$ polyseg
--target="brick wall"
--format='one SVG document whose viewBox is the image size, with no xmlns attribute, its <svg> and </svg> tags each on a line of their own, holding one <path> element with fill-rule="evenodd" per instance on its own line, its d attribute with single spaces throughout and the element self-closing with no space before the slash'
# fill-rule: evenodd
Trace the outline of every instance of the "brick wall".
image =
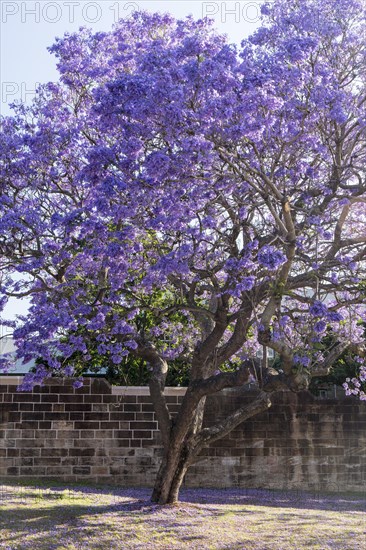
<svg viewBox="0 0 366 550">
<path fill-rule="evenodd" d="M 82 479 L 127 485 L 151 486 L 158 468 L 161 452 L 159 432 L 147 388 L 133 388 L 111 387 L 104 379 L 86 379 L 84 387 L 74 390 L 70 380 L 50 379 L 44 387 L 32 392 L 16 392 L 16 385 L 19 381 L 12 377 L 1 377 L 0 384 L 0 475 L 2 479 L 13 477 L 57 478 L 66 481 L 78 481 Z M 268 411 L 250 419 L 226 437 L 204 451 L 199 462 L 187 474 L 185 484 L 189 486 L 290 488 L 344 490 L 365 490 L 366 472 L 366 404 L 352 398 L 340 400 L 316 400 L 306 393 L 300 395 L 282 394 Z M 209 398 L 205 423 L 208 425 L 253 396 L 238 390 L 226 390 L 219 395 Z M 168 388 L 166 392 L 171 412 L 175 413 L 184 392 L 184 388 Z"/>
</svg>

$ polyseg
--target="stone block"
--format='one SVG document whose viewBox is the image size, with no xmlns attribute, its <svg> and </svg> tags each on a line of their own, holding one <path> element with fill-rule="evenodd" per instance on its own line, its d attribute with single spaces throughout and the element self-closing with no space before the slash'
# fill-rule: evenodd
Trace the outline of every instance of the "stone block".
<svg viewBox="0 0 366 550">
<path fill-rule="evenodd" d="M 51 394 L 47 395 L 42 395 L 42 402 L 46 403 L 50 402 L 51 403 L 57 403 L 59 399 L 59 395 L 54 394 Z"/>
<path fill-rule="evenodd" d="M 85 412 L 84 415 L 84 420 L 87 421 L 105 421 L 109 420 L 109 412 Z"/>
<path fill-rule="evenodd" d="M 46 475 L 50 476 L 54 476 L 58 478 L 59 476 L 68 475 L 70 472 L 70 467 L 68 466 L 64 466 L 58 465 L 60 466 L 50 466 L 46 467 Z"/>
<path fill-rule="evenodd" d="M 20 438 L 22 435 L 22 431 L 19 429 L 11 429 L 7 430 L 1 430 L 0 433 L 0 440 L 5 438 L 6 437 L 8 439 L 13 439 Z"/>
<path fill-rule="evenodd" d="M 133 421 L 135 422 L 130 422 L 130 427 L 131 429 L 135 429 L 144 430 L 144 429 L 155 430 L 157 429 L 157 422 L 141 421 Z"/>
<path fill-rule="evenodd" d="M 51 384 L 50 391 L 51 392 L 54 394 L 63 394 L 61 395 L 68 394 L 73 394 L 74 392 L 74 390 L 71 384 L 70 385 L 62 384 L 64 385 Z"/>
<path fill-rule="evenodd" d="M 26 448 L 35 448 L 44 446 L 44 442 L 42 440 L 30 439 L 20 439 L 16 440 L 16 447 L 21 449 Z M 15 442 L 14 445 L 15 447 Z"/>
<path fill-rule="evenodd" d="M 64 457 L 68 455 L 69 451 L 68 449 L 64 448 L 42 448 L 41 451 L 41 457 Z M 70 451 L 72 450 L 71 448 Z"/>
<path fill-rule="evenodd" d="M 80 430 L 80 435 L 78 436 L 82 439 L 93 439 L 95 436 L 95 431 L 93 430 Z"/>
<path fill-rule="evenodd" d="M 140 400 L 140 396 L 134 395 L 125 395 L 121 394 L 123 395 L 118 396 L 121 404 L 124 403 L 138 403 Z"/>
<path fill-rule="evenodd" d="M 56 438 L 56 434 L 57 434 L 56 430 L 44 430 L 40 429 L 34 431 L 35 437 L 33 437 L 37 440 L 42 440 L 48 438 Z"/>
<path fill-rule="evenodd" d="M 30 421 L 37 421 L 44 420 L 44 413 L 42 412 L 28 412 L 30 413 L 26 413 L 26 418 L 25 418 L 27 422 Z"/>
<path fill-rule="evenodd" d="M 132 437 L 132 432 L 129 430 L 114 430 L 113 433 L 113 437 L 117 439 L 128 439 Z"/>
<path fill-rule="evenodd" d="M 100 424 L 100 428 L 101 430 L 108 429 L 119 429 L 120 427 L 120 422 L 118 421 L 105 421 L 107 422 L 101 421 Z"/>
<path fill-rule="evenodd" d="M 103 395 L 102 398 L 102 402 L 106 404 L 113 404 L 122 409 L 122 404 L 119 399 L 119 396 L 113 395 Z"/>
<path fill-rule="evenodd" d="M 74 427 L 74 422 L 69 420 L 55 420 L 57 421 L 52 421 L 52 429 L 57 430 L 72 430 Z"/>
<path fill-rule="evenodd" d="M 57 439 L 65 440 L 69 440 L 78 439 L 79 437 L 79 430 L 75 430 L 69 429 L 71 430 L 57 430 Z"/>
<path fill-rule="evenodd" d="M 91 471 L 91 470 L 90 466 L 74 466 L 72 469 L 72 473 L 75 475 L 90 475 Z"/>
<path fill-rule="evenodd" d="M 112 388 L 111 390 L 111 386 L 106 379 L 102 378 L 96 378 L 91 380 L 90 389 L 91 387 L 91 393 L 94 394 L 111 394 Z"/>
<path fill-rule="evenodd" d="M 94 449 L 96 445 L 96 440 L 94 439 L 77 439 L 79 440 L 75 440 L 74 443 L 73 448 L 76 449 L 74 448 Z M 107 442 L 103 443 L 106 445 Z"/>
<path fill-rule="evenodd" d="M 5 448 L 5 449 L 9 448 L 13 448 L 16 447 L 16 441 L 18 440 L 6 438 L 4 439 L 0 439 L 0 448 Z"/>
<path fill-rule="evenodd" d="M 92 466 L 91 469 L 91 474 L 94 476 L 108 476 L 110 472 L 109 471 L 109 467 L 105 466 Z"/>
<path fill-rule="evenodd" d="M 86 404 L 79 402 L 81 403 L 67 403 L 63 406 L 65 406 L 65 412 L 89 412 L 90 410 L 90 404 Z"/>
<path fill-rule="evenodd" d="M 24 466 L 19 468 L 19 475 L 22 476 L 32 476 L 38 477 L 46 474 L 46 468 L 41 466 L 27 466 L 29 467 Z"/>
<path fill-rule="evenodd" d="M 102 403 L 102 395 L 91 394 L 89 395 L 84 395 L 84 403 L 87 404 L 95 404 Z"/>
<path fill-rule="evenodd" d="M 33 413 L 35 404 L 33 403 L 19 403 L 19 411 L 23 412 L 24 411 L 32 411 Z"/>
<path fill-rule="evenodd" d="M 78 465 L 83 466 L 88 466 L 99 465 L 101 464 L 101 460 L 100 457 L 78 457 Z"/>
<path fill-rule="evenodd" d="M 110 420 L 113 421 L 131 421 L 135 420 L 135 413 L 131 412 L 124 412 L 120 411 L 122 412 L 110 412 Z"/>
<path fill-rule="evenodd" d="M 136 413 L 136 421 L 155 421 L 155 413 L 153 412 L 143 412 L 139 413 Z"/>
<path fill-rule="evenodd" d="M 75 394 L 72 393 L 68 394 L 64 394 L 54 396 L 57 397 L 59 402 L 62 403 L 83 403 L 83 397 L 85 397 L 81 394 Z"/>
<path fill-rule="evenodd" d="M 151 439 L 152 437 L 152 431 L 150 430 L 134 430 L 133 433 L 133 438 L 136 439 Z"/>
<path fill-rule="evenodd" d="M 155 412 L 154 406 L 150 401 L 146 403 L 144 401 L 141 405 L 141 408 L 142 412 Z"/>
<path fill-rule="evenodd" d="M 95 430 L 99 429 L 100 425 L 100 423 L 96 421 L 75 421 L 75 429 L 80 430 Z"/>
<path fill-rule="evenodd" d="M 61 457 L 60 460 L 61 466 L 73 466 L 78 464 L 78 458 L 76 457 Z"/>
<path fill-rule="evenodd" d="M 141 412 L 141 409 L 142 405 L 138 403 L 125 403 L 123 406 L 124 413 L 125 412 Z"/>
<path fill-rule="evenodd" d="M 52 426 L 52 425 L 51 421 L 46 420 L 44 421 L 39 421 L 38 426 L 39 429 L 46 430 L 50 430 Z"/>
<path fill-rule="evenodd" d="M 84 416 L 84 413 L 82 412 L 70 412 L 70 420 L 73 421 L 82 421 Z"/>
<path fill-rule="evenodd" d="M 91 456 L 95 456 L 96 452 L 95 448 L 71 448 L 69 451 L 69 456 L 80 457 Z"/>
<path fill-rule="evenodd" d="M 41 448 L 29 447 L 31 448 L 24 448 L 18 449 L 18 453 L 19 452 L 21 457 L 36 457 L 41 455 Z"/>
<path fill-rule="evenodd" d="M 132 439 L 112 439 L 104 441 L 104 448 L 107 449 L 118 447 L 126 447 L 135 446 L 130 443 L 132 443 Z M 139 439 L 139 446 L 141 445 L 141 441 Z"/>
<path fill-rule="evenodd" d="M 93 402 L 92 407 L 92 412 L 109 412 L 109 404 L 99 404 L 101 403 L 94 404 Z"/>
<path fill-rule="evenodd" d="M 142 441 L 143 440 L 134 438 L 129 440 L 130 447 L 137 447 L 137 448 L 142 446 Z M 118 440 L 121 441 L 123 440 Z"/>
<path fill-rule="evenodd" d="M 36 466 L 50 466 L 59 465 L 61 460 L 60 457 L 54 457 L 46 456 L 48 457 L 40 456 L 42 457 L 37 457 L 33 458 L 35 467 Z"/>
<path fill-rule="evenodd" d="M 39 403 L 40 401 L 40 395 L 38 394 L 30 393 L 32 394 L 24 393 L 18 393 L 20 394 L 16 395 L 16 402 L 20 403 L 25 402 Z"/>
<path fill-rule="evenodd" d="M 47 419 L 54 421 L 56 421 L 60 420 L 65 421 L 70 420 L 70 413 L 66 412 L 53 412 L 49 414 L 47 414 Z"/>
</svg>

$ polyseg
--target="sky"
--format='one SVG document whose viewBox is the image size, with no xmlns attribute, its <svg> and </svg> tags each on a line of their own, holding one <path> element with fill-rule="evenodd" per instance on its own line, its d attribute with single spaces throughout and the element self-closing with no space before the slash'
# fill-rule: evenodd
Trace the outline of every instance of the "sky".
<svg viewBox="0 0 366 550">
<path fill-rule="evenodd" d="M 219 2 L 215 1 L 153 0 L 122 1 L 114 0 L 91 1 L 87 0 L 39 0 L 35 1 L 13 0 L 1 0 L 0 5 L 0 80 L 1 87 L 0 102 L 0 115 L 11 115 L 10 102 L 17 101 L 31 102 L 38 83 L 57 80 L 56 64 L 52 55 L 47 51 L 47 47 L 52 45 L 56 36 L 62 36 L 65 32 L 76 31 L 81 26 L 91 27 L 96 31 L 108 31 L 119 18 L 128 17 L 134 10 L 145 10 L 151 12 L 168 12 L 179 19 L 191 14 L 197 19 L 205 17 L 214 18 L 217 29 L 228 35 L 229 41 L 239 44 L 242 39 L 254 31 L 259 22 L 260 6 L 262 2 L 250 0 Z M 28 304 L 26 300 L 11 300 L 3 314 L 3 318 L 13 319 L 18 315 L 26 312 Z"/>
</svg>

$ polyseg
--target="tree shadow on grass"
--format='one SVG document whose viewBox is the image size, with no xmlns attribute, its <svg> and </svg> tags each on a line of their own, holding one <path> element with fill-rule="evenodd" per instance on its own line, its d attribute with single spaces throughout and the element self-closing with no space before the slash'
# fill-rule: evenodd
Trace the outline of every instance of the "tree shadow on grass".
<svg viewBox="0 0 366 550">
<path fill-rule="evenodd" d="M 163 534 L 169 538 L 170 533 L 182 540 L 200 541 L 206 537 L 192 531 L 195 526 L 194 518 L 182 514 L 180 518 L 176 517 L 177 509 L 152 504 L 149 500 L 143 500 L 105 505 L 81 504 L 72 504 L 66 503 L 62 506 L 54 502 L 48 502 L 43 499 L 40 505 L 35 498 L 29 497 L 34 502 L 27 504 L 23 501 L 21 505 L 0 510 L 0 548 L 4 547 L 8 549 L 43 548 L 49 550 L 56 548 L 66 548 L 68 544 L 76 544 L 75 548 L 116 548 L 116 530 L 121 538 L 120 543 L 117 548 L 127 548 L 144 541 L 146 546 L 154 539 L 158 540 Z"/>
<path fill-rule="evenodd" d="M 133 548 L 141 542 L 150 546 L 165 535 L 168 541 L 171 534 L 184 545 L 205 543 L 206 537 L 200 530 L 206 522 L 221 520 L 225 522 L 230 516 L 252 517 L 252 524 L 261 534 L 266 522 L 265 516 L 253 517 L 256 512 L 248 508 L 256 506 L 291 509 L 290 519 L 287 511 L 275 517 L 279 527 L 285 529 L 288 520 L 295 518 L 300 522 L 309 522 L 306 510 L 349 512 L 360 512 L 365 510 L 365 498 L 361 495 L 315 495 L 310 493 L 246 489 L 238 490 L 182 489 L 180 503 L 176 506 L 161 506 L 150 503 L 150 489 L 123 489 L 111 486 L 105 488 L 79 487 L 72 484 L 55 487 L 43 484 L 39 487 L 21 487 L 6 485 L 0 493 L 0 529 L 3 534 L 0 543 L 0 547 L 15 549 L 32 548 L 63 548 L 70 544 L 82 544 L 82 548 Z M 116 529 L 122 538 L 120 546 L 116 545 L 115 535 Z M 139 533 L 140 541 L 135 537 Z"/>
<path fill-rule="evenodd" d="M 305 509 L 310 509 L 332 511 L 366 511 L 366 493 L 350 494 L 331 493 L 316 491 L 312 492 L 308 491 L 259 489 L 246 489 L 183 489 L 180 494 L 181 501 L 200 504 L 217 504 L 237 506 L 265 506 L 285 508 L 291 508 L 300 510 Z"/>
<path fill-rule="evenodd" d="M 265 489 L 248 489 L 244 488 L 228 489 L 182 488 L 180 492 L 180 500 L 178 506 L 186 506 L 193 505 L 204 508 L 205 505 L 210 505 L 239 506 L 265 506 L 287 508 L 344 511 L 366 511 L 366 493 L 338 493 L 322 491 L 312 491 Z M 23 499 L 56 499 L 68 498 L 75 499 L 86 498 L 96 504 L 109 496 L 113 501 L 110 506 L 121 506 L 121 510 L 128 511 L 156 510 L 160 507 L 150 501 L 151 488 L 122 488 L 116 485 L 108 485 L 100 486 L 91 484 L 86 486 L 75 483 L 56 483 L 43 481 L 37 485 L 27 486 L 20 484 L 6 483 L 0 486 L 0 504 L 9 502 L 13 495 L 19 503 Z"/>
</svg>

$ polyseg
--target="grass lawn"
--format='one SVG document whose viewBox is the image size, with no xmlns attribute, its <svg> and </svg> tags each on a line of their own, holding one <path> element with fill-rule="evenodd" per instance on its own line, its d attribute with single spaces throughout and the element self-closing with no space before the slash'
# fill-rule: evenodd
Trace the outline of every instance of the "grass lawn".
<svg viewBox="0 0 366 550">
<path fill-rule="evenodd" d="M 55 483 L 26 485 L 4 482 L 0 487 L 0 548 L 10 550 L 21 549 L 44 550 L 61 549 L 67 550 L 82 549 L 188 549 L 299 550 L 303 549 L 318 550 L 336 549 L 343 550 L 366 550 L 366 495 L 354 495 L 316 494 L 285 491 L 243 489 L 232 490 L 182 489 L 180 505 L 163 507 L 149 503 L 150 489 L 124 489 L 108 486 L 87 486 Z"/>
</svg>

